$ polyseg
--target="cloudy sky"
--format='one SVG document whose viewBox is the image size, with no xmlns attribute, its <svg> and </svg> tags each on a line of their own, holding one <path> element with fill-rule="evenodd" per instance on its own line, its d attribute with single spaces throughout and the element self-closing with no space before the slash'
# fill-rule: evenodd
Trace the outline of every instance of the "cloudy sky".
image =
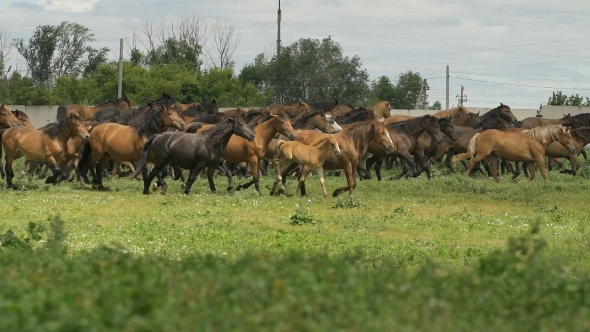
<svg viewBox="0 0 590 332">
<path fill-rule="evenodd" d="M 556 89 L 568 94 L 590 95 L 590 2 L 569 0 L 458 1 L 414 0 L 410 1 L 378 0 L 367 1 L 353 0 L 336 1 L 282 0 L 282 43 L 287 45 L 302 37 L 320 39 L 330 36 L 342 46 L 346 55 L 358 55 L 373 80 L 383 74 L 393 79 L 406 70 L 418 71 L 430 83 L 429 102 L 440 100 L 445 106 L 445 66 L 450 65 L 450 105 L 456 105 L 460 86 L 464 84 L 468 107 L 494 107 L 502 102 L 514 108 L 537 109 Z M 218 20 L 234 24 L 241 37 L 241 42 L 234 56 L 237 72 L 257 54 L 275 48 L 278 0 L 49 0 L 0 0 L 0 27 L 8 29 L 12 38 L 29 38 L 35 26 L 43 24 L 57 24 L 66 20 L 90 27 L 97 40 L 94 46 L 105 46 L 111 49 L 110 58 L 117 59 L 119 38 L 129 38 L 142 21 L 173 21 L 187 13 L 199 14 L 209 25 Z M 24 63 L 14 51 L 10 60 L 19 69 L 24 69 Z"/>
</svg>

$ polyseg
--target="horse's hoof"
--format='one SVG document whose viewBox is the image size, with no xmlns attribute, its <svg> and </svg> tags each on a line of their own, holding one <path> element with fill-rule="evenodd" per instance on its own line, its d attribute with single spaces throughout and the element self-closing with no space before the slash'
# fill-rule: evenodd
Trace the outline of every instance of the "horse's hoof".
<svg viewBox="0 0 590 332">
<path fill-rule="evenodd" d="M 236 191 L 240 191 L 244 188 L 243 187 L 242 185 L 238 185 L 236 188 Z"/>
<path fill-rule="evenodd" d="M 144 195 L 149 195 L 149 190 L 146 191 L 145 189 L 143 192 Z"/>
</svg>

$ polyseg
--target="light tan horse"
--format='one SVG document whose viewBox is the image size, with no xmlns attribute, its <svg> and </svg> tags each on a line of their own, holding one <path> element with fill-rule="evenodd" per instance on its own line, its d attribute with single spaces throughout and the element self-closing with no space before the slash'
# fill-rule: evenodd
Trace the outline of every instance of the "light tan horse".
<svg viewBox="0 0 590 332">
<path fill-rule="evenodd" d="M 73 136 L 78 136 L 84 140 L 89 140 L 89 134 L 83 121 L 76 114 L 72 114 L 66 119 L 62 120 L 54 126 L 50 126 L 38 130 L 21 126 L 8 129 L 1 132 L 2 146 L 6 155 L 6 161 L 7 187 L 11 189 L 16 189 L 12 182 L 14 175 L 12 167 L 14 160 L 23 156 L 30 161 L 46 161 L 53 171 L 53 176 L 46 181 L 55 184 L 62 169 L 70 159 L 68 152 L 68 140 Z"/>
<path fill-rule="evenodd" d="M 152 109 L 146 118 L 141 121 L 138 125 L 128 126 L 115 123 L 105 123 L 94 128 L 91 133 L 89 144 L 85 148 L 79 166 L 81 175 L 84 176 L 91 165 L 96 165 L 96 176 L 93 182 L 97 185 L 98 189 L 104 189 L 102 182 L 102 170 L 111 159 L 121 162 L 135 162 L 139 160 L 143 148 L 146 142 L 151 135 L 164 132 L 168 127 L 175 129 L 183 130 L 185 123 L 181 115 L 175 110 L 163 105 L 158 105 L 148 104 Z M 83 178 L 83 182 L 88 179 Z"/>
<path fill-rule="evenodd" d="M 387 118 L 390 116 L 391 106 L 390 102 L 386 101 L 380 101 L 368 109 L 373 111 L 375 115 L 375 119 L 379 120 L 383 118 Z"/>
<path fill-rule="evenodd" d="M 21 121 L 4 105 L 6 104 L 0 104 L 0 128 L 10 128 L 20 126 L 22 125 Z"/>
<path fill-rule="evenodd" d="M 447 118 L 453 120 L 457 119 L 463 115 L 470 114 L 469 110 L 465 107 L 460 106 L 456 107 L 446 110 L 442 110 L 435 113 L 429 114 L 437 118 Z M 385 125 L 392 123 L 406 121 L 411 119 L 416 118 L 416 116 L 404 115 L 400 114 L 396 114 L 387 118 L 383 121 Z"/>
<path fill-rule="evenodd" d="M 553 126 L 540 127 L 515 133 L 508 132 L 492 129 L 474 135 L 469 144 L 467 153 L 458 155 L 453 158 L 453 162 L 464 160 L 472 156 L 476 156 L 469 163 L 467 167 L 466 175 L 470 177 L 472 168 L 475 164 L 486 158 L 490 161 L 490 170 L 495 181 L 499 183 L 498 172 L 498 166 L 500 158 L 510 161 L 517 161 L 528 162 L 527 164 L 530 174 L 528 181 L 533 180 L 535 176 L 535 161 L 540 168 L 543 178 L 548 179 L 544 158 L 547 146 L 557 140 L 572 153 L 576 151 L 571 142 L 571 135 L 569 127 L 565 127 L 561 125 L 551 125 Z"/>
<path fill-rule="evenodd" d="M 295 141 L 290 141 L 278 140 L 275 155 L 277 156 L 276 163 L 277 176 L 272 190 L 271 195 L 275 194 L 277 187 L 282 180 L 280 172 L 294 162 L 302 166 L 302 169 L 299 175 L 299 183 L 295 192 L 296 193 L 301 189 L 301 196 L 307 196 L 305 185 L 305 179 L 311 170 L 317 170 L 325 199 L 328 198 L 323 171 L 323 166 L 327 156 L 333 151 L 336 157 L 340 157 L 341 153 L 338 143 L 332 135 L 328 135 L 316 144 L 311 146 Z M 284 185 L 280 187 L 284 192 Z"/>
<path fill-rule="evenodd" d="M 92 106 L 86 106 L 77 104 L 73 104 L 68 106 L 59 106 L 57 113 L 57 117 L 56 117 L 58 121 L 63 119 L 71 114 L 75 114 L 79 116 L 82 120 L 88 120 L 92 119 L 97 112 L 105 108 L 111 108 L 130 109 L 132 108 L 131 103 L 127 97 L 111 100 Z"/>
</svg>

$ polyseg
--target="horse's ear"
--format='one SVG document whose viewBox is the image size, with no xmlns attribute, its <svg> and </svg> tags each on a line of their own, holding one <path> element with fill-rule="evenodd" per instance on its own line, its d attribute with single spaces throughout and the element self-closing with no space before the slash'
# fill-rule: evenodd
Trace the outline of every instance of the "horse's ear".
<svg viewBox="0 0 590 332">
<path fill-rule="evenodd" d="M 502 107 L 505 105 L 501 102 L 500 105 Z"/>
<path fill-rule="evenodd" d="M 303 106 L 303 102 L 301 101 L 298 102 L 299 106 L 303 107 L 301 106 Z"/>
<path fill-rule="evenodd" d="M 479 111 L 475 114 L 478 116 L 479 116 L 481 111 Z"/>
</svg>

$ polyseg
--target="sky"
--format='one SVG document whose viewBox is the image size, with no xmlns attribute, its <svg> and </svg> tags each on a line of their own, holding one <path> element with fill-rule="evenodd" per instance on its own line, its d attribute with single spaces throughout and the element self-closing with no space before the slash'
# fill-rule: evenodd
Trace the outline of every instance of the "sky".
<svg viewBox="0 0 590 332">
<path fill-rule="evenodd" d="M 281 35 L 282 44 L 286 46 L 301 38 L 323 39 L 329 36 L 340 44 L 346 56 L 359 56 L 372 80 L 384 74 L 394 80 L 399 74 L 410 70 L 419 72 L 429 85 L 428 99 L 431 104 L 438 99 L 445 107 L 445 67 L 450 66 L 450 107 L 458 104 L 457 96 L 463 84 L 467 101 L 463 105 L 475 107 L 497 107 L 501 102 L 517 109 L 536 109 L 558 90 L 566 94 L 590 95 L 590 2 L 578 0 L 458 1 L 414 0 L 410 1 L 378 0 L 362 1 L 282 0 L 281 5 L 282 12 Z M 94 47 L 109 47 L 109 59 L 117 59 L 120 38 L 132 39 L 134 28 L 141 27 L 142 22 L 174 22 L 187 13 L 199 15 L 209 26 L 217 21 L 233 24 L 241 39 L 234 58 L 237 73 L 258 54 L 276 49 L 278 0 L 53 0 L 0 0 L 0 28 L 6 29 L 12 38 L 29 38 L 36 26 L 71 21 L 89 27 L 95 35 Z M 8 62 L 19 70 L 26 70 L 24 61 L 14 49 Z"/>
</svg>

